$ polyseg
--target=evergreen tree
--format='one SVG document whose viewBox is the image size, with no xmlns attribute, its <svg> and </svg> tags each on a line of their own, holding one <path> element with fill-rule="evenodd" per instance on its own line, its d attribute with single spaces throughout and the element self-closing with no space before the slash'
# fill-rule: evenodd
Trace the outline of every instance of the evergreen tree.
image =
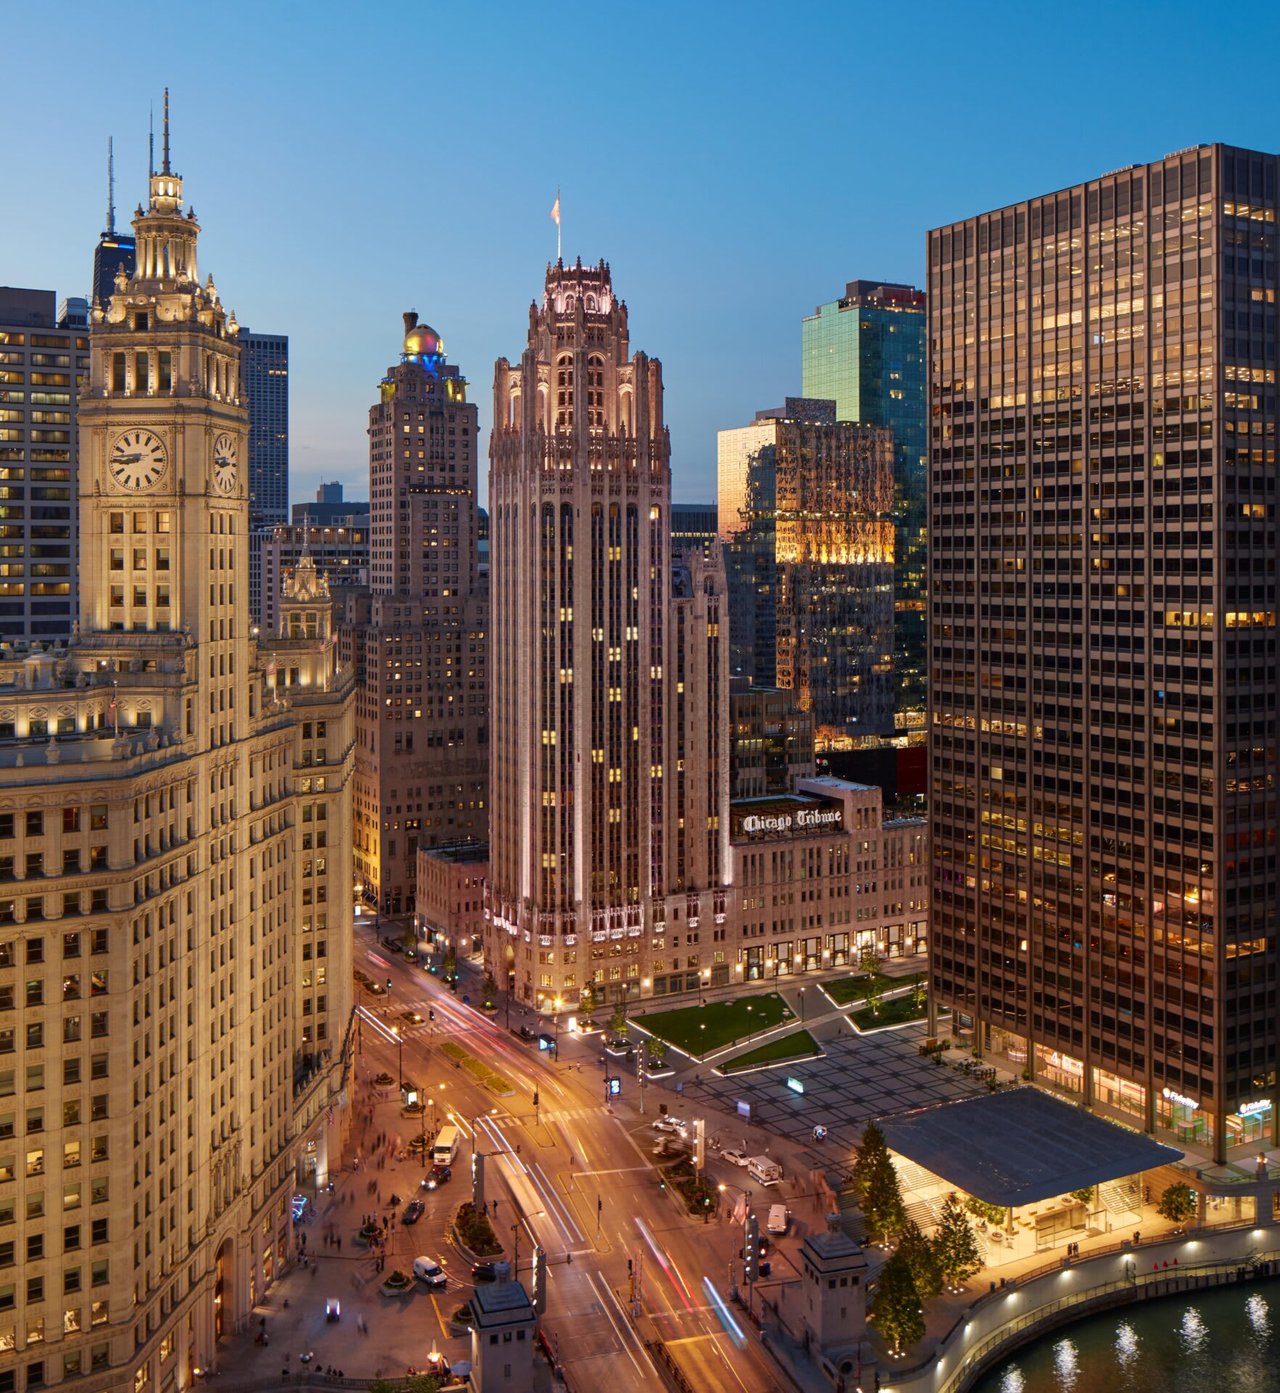
<svg viewBox="0 0 1280 1393">
<path fill-rule="evenodd" d="M 896 1170 L 886 1150 L 876 1163 L 869 1179 L 865 1199 L 862 1207 L 869 1235 L 883 1242 L 902 1231 L 906 1216 Z"/>
<path fill-rule="evenodd" d="M 887 1158 L 887 1147 L 883 1134 L 873 1120 L 867 1124 L 856 1157 L 852 1174 L 853 1183 L 859 1206 L 865 1208 L 865 1202 L 871 1177 L 882 1158 Z"/>
<path fill-rule="evenodd" d="M 921 1301 L 909 1262 L 897 1252 L 882 1268 L 868 1315 L 893 1355 L 898 1356 L 909 1346 L 923 1337 L 925 1330 Z"/>
<path fill-rule="evenodd" d="M 942 1288 L 942 1272 L 935 1244 L 925 1237 L 919 1226 L 912 1220 L 907 1220 L 903 1228 L 897 1251 L 909 1264 L 919 1295 L 923 1298 L 939 1295 Z"/>
<path fill-rule="evenodd" d="M 934 1240 L 934 1246 L 942 1276 L 950 1288 L 957 1289 L 979 1270 L 982 1264 L 977 1242 L 969 1215 L 954 1192 L 947 1196 L 941 1212 L 938 1231 Z"/>
</svg>

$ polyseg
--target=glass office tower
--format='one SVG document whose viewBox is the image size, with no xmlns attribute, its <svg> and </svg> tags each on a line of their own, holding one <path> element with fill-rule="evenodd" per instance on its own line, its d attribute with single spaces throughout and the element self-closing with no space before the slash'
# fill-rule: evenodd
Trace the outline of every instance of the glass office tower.
<svg viewBox="0 0 1280 1393">
<path fill-rule="evenodd" d="M 1277 713 L 1276 640 L 1277 200 L 1280 158 L 1218 145 L 1197 147 L 939 229 L 927 237 L 931 349 L 930 682 L 933 905 L 930 946 L 934 997 L 973 1024 L 977 1043 L 1047 1085 L 1216 1159 L 1277 1144 Z"/>
<path fill-rule="evenodd" d="M 895 517 L 895 699 L 898 711 L 923 708 L 925 687 L 926 501 L 926 311 L 924 294 L 912 286 L 859 280 L 849 282 L 841 299 L 819 307 L 802 322 L 802 396 L 836 401 L 837 419 L 892 428 L 894 441 Z"/>
</svg>

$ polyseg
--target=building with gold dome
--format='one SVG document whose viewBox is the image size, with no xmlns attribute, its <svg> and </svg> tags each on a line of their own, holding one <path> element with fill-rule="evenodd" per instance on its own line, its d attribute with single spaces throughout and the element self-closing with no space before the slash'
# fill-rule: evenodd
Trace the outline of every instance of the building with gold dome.
<svg viewBox="0 0 1280 1393">
<path fill-rule="evenodd" d="M 292 1253 L 291 1197 L 299 1186 L 326 1182 L 345 1120 L 345 1065 L 351 1007 L 349 892 L 353 676 L 338 663 L 331 604 L 323 580 L 302 566 L 285 591 L 282 635 L 256 645 L 246 615 L 249 513 L 237 322 L 197 266 L 198 225 L 170 164 L 166 97 L 164 161 L 135 217 L 136 271 L 117 275 L 110 300 L 93 304 L 89 380 L 79 402 L 80 620 L 69 646 L 0 665 L 0 1386 L 183 1390 L 218 1363 L 218 1338 L 243 1325 Z"/>
<path fill-rule="evenodd" d="M 418 848 L 484 840 L 487 835 L 488 744 L 487 597 L 478 565 L 477 411 L 466 399 L 467 384 L 456 366 L 448 363 L 440 335 L 407 312 L 399 361 L 386 371 L 370 414 L 370 587 L 343 595 L 342 645 L 358 679 L 355 775 L 355 874 L 357 895 L 386 915 L 413 914 Z"/>
</svg>

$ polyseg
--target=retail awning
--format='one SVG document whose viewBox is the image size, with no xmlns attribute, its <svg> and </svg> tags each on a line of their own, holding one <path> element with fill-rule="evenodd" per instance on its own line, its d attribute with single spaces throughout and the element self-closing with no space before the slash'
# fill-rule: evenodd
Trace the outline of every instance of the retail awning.
<svg viewBox="0 0 1280 1393">
<path fill-rule="evenodd" d="M 1010 1207 L 1032 1203 L 1178 1161 L 1183 1153 L 1032 1086 L 918 1108 L 879 1121 L 890 1148 L 961 1190 L 991 1204 Z"/>
</svg>

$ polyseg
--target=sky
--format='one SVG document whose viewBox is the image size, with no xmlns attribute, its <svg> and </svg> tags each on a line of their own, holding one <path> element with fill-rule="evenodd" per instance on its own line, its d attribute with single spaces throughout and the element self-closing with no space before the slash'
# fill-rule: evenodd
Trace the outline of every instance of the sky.
<svg viewBox="0 0 1280 1393">
<path fill-rule="evenodd" d="M 714 499 L 716 434 L 800 391 L 800 321 L 855 278 L 922 283 L 927 229 L 1205 141 L 1280 150 L 1280 114 L 1271 59 L 1280 38 L 1280 5 L 1242 2 L 1224 15 L 1208 3 L 1014 4 L 716 3 L 578 4 L 293 3 L 276 0 L 124 8 L 71 0 L 56 6 L 0 0 L 8 138 L 0 197 L 0 283 L 86 294 L 94 245 L 106 219 L 106 138 L 115 137 L 118 226 L 146 196 L 148 109 L 171 87 L 173 161 L 203 227 L 199 258 L 244 326 L 291 336 L 291 499 L 310 499 L 320 479 L 341 479 L 349 497 L 367 497 L 367 411 L 401 346 L 403 310 L 414 309 L 439 332 L 479 406 L 484 460 L 496 358 L 518 358 L 556 241 L 549 211 L 560 188 L 565 259 L 607 260 L 630 313 L 631 347 L 662 359 L 676 500 Z"/>
</svg>

